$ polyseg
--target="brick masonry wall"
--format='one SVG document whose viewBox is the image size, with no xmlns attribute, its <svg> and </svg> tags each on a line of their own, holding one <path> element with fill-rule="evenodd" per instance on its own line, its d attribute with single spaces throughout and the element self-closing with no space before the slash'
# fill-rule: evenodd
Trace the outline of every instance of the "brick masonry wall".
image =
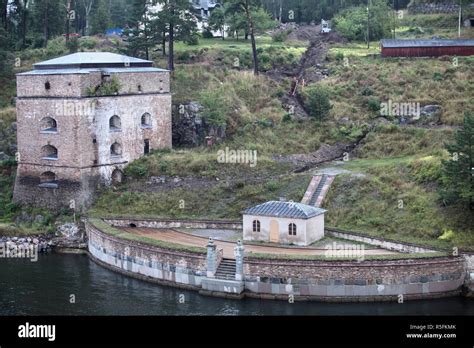
<svg viewBox="0 0 474 348">
<path fill-rule="evenodd" d="M 90 224 L 86 222 L 85 226 L 88 238 L 89 253 L 95 259 L 115 270 L 130 275 L 139 277 L 161 283 L 194 289 L 200 289 L 202 279 L 206 274 L 206 254 L 201 254 L 167 249 L 149 245 L 134 241 L 124 240 L 105 234 Z"/>
</svg>

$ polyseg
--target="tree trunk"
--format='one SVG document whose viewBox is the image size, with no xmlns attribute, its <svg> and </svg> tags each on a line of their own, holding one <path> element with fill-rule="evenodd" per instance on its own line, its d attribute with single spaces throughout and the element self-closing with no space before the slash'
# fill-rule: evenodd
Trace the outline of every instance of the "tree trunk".
<svg viewBox="0 0 474 348">
<path fill-rule="evenodd" d="M 254 30 L 253 19 L 248 5 L 247 3 L 245 7 L 244 7 L 247 19 L 249 32 L 251 40 L 252 50 L 253 55 L 254 75 L 259 75 L 258 62 L 256 43 L 255 39 Z"/>
<path fill-rule="evenodd" d="M 24 4 L 22 20 L 22 47 L 25 48 L 26 46 L 26 35 L 27 27 L 26 23 L 28 18 L 27 7 L 28 0 L 24 0 Z"/>
<path fill-rule="evenodd" d="M 167 32 L 163 31 L 162 38 L 162 52 L 163 56 L 166 56 L 166 33 Z"/>
<path fill-rule="evenodd" d="M 67 1 L 66 18 L 66 46 L 69 41 L 70 28 L 70 24 L 71 6 L 71 0 L 69 0 Z"/>
<path fill-rule="evenodd" d="M 2 0 L 2 23 L 5 30 L 6 32 L 8 28 L 8 13 L 7 9 L 8 5 L 8 0 Z"/>
<path fill-rule="evenodd" d="M 170 71 L 174 71 L 174 24 L 172 23 L 170 23 L 169 27 L 169 31 L 168 35 L 169 39 L 169 47 L 168 52 L 169 50 L 168 59 L 168 68 Z"/>
<path fill-rule="evenodd" d="M 44 23 L 43 27 L 44 37 L 44 47 L 48 46 L 47 45 L 48 39 L 48 28 L 49 22 L 48 24 L 49 18 L 48 14 L 49 8 L 47 3 L 46 6 L 44 13 Z"/>
</svg>

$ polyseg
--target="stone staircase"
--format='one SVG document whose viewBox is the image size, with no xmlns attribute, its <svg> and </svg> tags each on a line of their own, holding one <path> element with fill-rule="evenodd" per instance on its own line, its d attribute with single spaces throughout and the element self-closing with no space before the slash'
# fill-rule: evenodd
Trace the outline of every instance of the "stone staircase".
<svg viewBox="0 0 474 348">
<path fill-rule="evenodd" d="M 301 203 L 320 208 L 324 199 L 335 177 L 330 175 L 322 174 L 324 175 L 313 176 L 311 181 Z"/>
<path fill-rule="evenodd" d="M 236 260 L 223 258 L 219 265 L 215 274 L 215 279 L 235 280 L 236 266 Z"/>
</svg>

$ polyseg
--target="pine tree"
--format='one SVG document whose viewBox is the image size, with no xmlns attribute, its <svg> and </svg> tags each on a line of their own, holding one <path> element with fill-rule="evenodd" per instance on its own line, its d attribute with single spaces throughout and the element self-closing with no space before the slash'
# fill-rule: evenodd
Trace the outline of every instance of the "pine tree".
<svg viewBox="0 0 474 348">
<path fill-rule="evenodd" d="M 259 74 L 258 60 L 256 44 L 255 35 L 255 24 L 253 16 L 252 11 L 260 5 L 260 0 L 228 0 L 224 3 L 228 4 L 229 11 L 241 12 L 245 15 L 246 21 L 248 31 L 246 32 L 250 35 L 251 41 L 253 61 L 253 66 L 254 74 L 257 75 Z"/>
<path fill-rule="evenodd" d="M 100 34 L 104 34 L 109 27 L 110 23 L 110 13 L 105 0 L 96 0 L 92 9 L 91 24 L 91 35 Z"/>
<path fill-rule="evenodd" d="M 461 203 L 468 204 L 472 211 L 474 208 L 474 112 L 466 112 L 464 117 L 463 126 L 460 130 L 456 131 L 454 136 L 455 142 L 445 146 L 451 156 L 451 159 L 443 161 L 443 168 L 441 196 L 446 203 Z"/>
<path fill-rule="evenodd" d="M 161 11 L 157 14 L 160 19 L 166 25 L 168 36 L 168 69 L 172 72 L 174 69 L 174 44 L 176 40 L 186 41 L 193 35 L 195 35 L 196 27 L 196 19 L 192 14 L 191 3 L 187 0 L 157 0 L 163 6 Z"/>
</svg>

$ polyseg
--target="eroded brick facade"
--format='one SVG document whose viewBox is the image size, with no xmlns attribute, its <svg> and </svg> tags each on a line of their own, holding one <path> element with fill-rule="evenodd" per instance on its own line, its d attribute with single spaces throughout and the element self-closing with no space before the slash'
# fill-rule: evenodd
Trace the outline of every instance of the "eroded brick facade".
<svg viewBox="0 0 474 348">
<path fill-rule="evenodd" d="M 93 202 L 97 188 L 109 185 L 115 181 L 120 181 L 124 167 L 132 161 L 139 158 L 152 149 L 171 148 L 171 97 L 168 71 L 149 67 L 136 67 L 132 64 L 121 68 L 113 67 L 109 68 L 105 65 L 98 68 L 70 68 L 34 70 L 30 72 L 17 75 L 18 168 L 14 196 L 16 202 L 55 209 L 69 205 L 72 199 L 77 208 L 86 207 Z M 119 92 L 106 96 L 91 95 L 91 90 L 104 83 L 114 80 L 119 82 Z"/>
</svg>

